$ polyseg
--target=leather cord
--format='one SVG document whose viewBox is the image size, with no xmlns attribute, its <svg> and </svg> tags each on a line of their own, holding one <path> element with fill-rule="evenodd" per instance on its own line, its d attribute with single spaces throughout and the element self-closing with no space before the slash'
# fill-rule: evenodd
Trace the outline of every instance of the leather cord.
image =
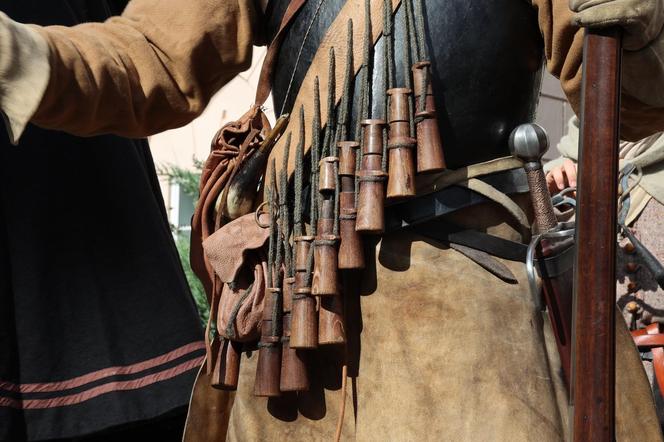
<svg viewBox="0 0 664 442">
<path fill-rule="evenodd" d="M 256 95 L 255 104 L 262 106 L 267 99 L 271 91 L 271 82 L 275 64 L 279 50 L 287 29 L 303 6 L 305 5 L 307 0 L 291 0 L 291 1 L 283 17 L 278 31 L 268 48 L 267 53 L 262 66 L 259 78 Z"/>
</svg>

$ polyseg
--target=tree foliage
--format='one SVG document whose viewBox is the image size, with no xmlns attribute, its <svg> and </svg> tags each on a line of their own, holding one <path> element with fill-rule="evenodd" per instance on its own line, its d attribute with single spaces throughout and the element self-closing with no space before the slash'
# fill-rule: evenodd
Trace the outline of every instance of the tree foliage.
<svg viewBox="0 0 664 442">
<path fill-rule="evenodd" d="M 207 323 L 209 315 L 209 307 L 204 289 L 200 281 L 191 269 L 189 256 L 190 250 L 190 236 L 188 231 L 183 231 L 172 225 L 171 228 L 175 238 L 175 242 L 189 287 L 198 309 L 203 324 Z M 168 164 L 158 167 L 158 174 L 167 178 L 173 183 L 178 184 L 182 192 L 191 197 L 195 205 L 199 196 L 198 188 L 202 169 L 204 165 L 203 161 L 193 158 L 194 167 L 192 171 L 173 164 Z"/>
</svg>

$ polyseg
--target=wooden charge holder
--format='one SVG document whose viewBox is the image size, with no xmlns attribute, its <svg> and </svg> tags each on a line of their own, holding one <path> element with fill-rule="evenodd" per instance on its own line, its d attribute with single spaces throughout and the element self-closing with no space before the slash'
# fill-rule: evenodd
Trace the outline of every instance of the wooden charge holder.
<svg viewBox="0 0 664 442">
<path fill-rule="evenodd" d="M 305 391 L 309 389 L 309 382 L 306 364 L 306 354 L 304 351 L 291 347 L 290 343 L 291 333 L 292 311 L 292 301 L 294 293 L 295 277 L 284 278 L 283 316 L 282 351 L 280 382 L 280 389 L 282 392 L 295 391 Z"/>
<path fill-rule="evenodd" d="M 312 349 L 317 347 L 318 343 L 318 320 L 316 308 L 316 299 L 311 296 L 311 287 L 307 282 L 308 277 L 307 272 L 307 264 L 311 247 L 315 238 L 312 236 L 301 236 L 294 238 L 295 260 L 295 282 L 292 305 L 290 335 L 290 347 L 298 349 Z"/>
<path fill-rule="evenodd" d="M 318 221 L 318 236 L 314 242 L 314 268 L 312 288 L 312 294 L 316 296 L 333 296 L 338 294 L 338 254 L 339 236 L 334 234 L 334 215 L 335 211 L 334 196 L 336 185 L 336 177 L 334 170 L 339 158 L 333 157 L 322 158 L 320 165 L 320 175 L 319 190 L 322 196 L 321 215 Z"/>
<path fill-rule="evenodd" d="M 417 173 L 437 172 L 445 169 L 446 165 L 444 157 L 444 152 L 438 125 L 437 114 L 431 81 L 430 67 L 431 63 L 427 61 L 414 64 L 412 68 L 415 98 L 415 105 L 416 111 L 415 116 L 416 122 L 417 150 Z M 422 107 L 421 99 L 425 86 L 426 88 L 424 110 L 420 110 Z"/>
<path fill-rule="evenodd" d="M 362 233 L 379 234 L 384 232 L 384 210 L 385 188 L 384 182 L 387 176 L 382 167 L 383 147 L 383 131 L 385 124 L 384 120 L 374 119 L 369 119 L 362 122 L 363 130 L 363 151 L 361 168 L 357 174 L 359 183 L 357 207 L 356 231 Z"/>
<path fill-rule="evenodd" d="M 242 345 L 241 343 L 222 338 L 216 353 L 216 357 L 212 373 L 211 382 L 211 386 L 218 389 L 227 390 L 236 390 L 238 385 L 239 373 L 242 351 Z"/>
<path fill-rule="evenodd" d="M 275 307 L 276 300 L 281 292 L 280 288 L 268 288 L 264 304 L 261 331 L 261 338 L 259 344 L 259 350 L 254 387 L 254 395 L 261 397 L 275 397 L 281 395 L 280 386 L 281 357 L 282 353 L 281 340 L 280 336 L 272 335 L 273 323 L 272 314 Z"/>
<path fill-rule="evenodd" d="M 417 144 L 417 140 L 410 136 L 410 118 L 409 101 L 412 90 L 405 88 L 392 88 L 386 92 L 391 99 L 389 109 L 389 136 L 388 140 L 389 160 L 389 169 L 387 189 L 387 198 L 403 198 L 415 196 L 415 173 L 414 154 L 413 150 Z"/>
<path fill-rule="evenodd" d="M 338 143 L 339 156 L 340 160 L 339 165 L 339 174 L 341 182 L 340 203 L 340 243 L 338 257 L 338 266 L 340 270 L 361 269 L 365 267 L 363 246 L 361 236 L 356 230 L 357 211 L 355 208 L 355 180 L 357 152 L 359 148 L 359 143 L 351 141 L 347 141 Z"/>
<path fill-rule="evenodd" d="M 320 161 L 320 174 L 319 189 L 322 199 L 320 215 L 318 222 L 318 236 L 314 242 L 314 268 L 312 290 L 312 294 L 320 297 L 318 340 L 319 345 L 340 344 L 345 342 L 345 333 L 343 319 L 343 304 L 340 293 L 338 267 L 338 250 L 340 237 L 334 233 L 335 229 L 335 194 L 338 188 L 337 179 L 338 179 L 337 164 L 339 160 L 337 157 L 326 157 Z"/>
</svg>

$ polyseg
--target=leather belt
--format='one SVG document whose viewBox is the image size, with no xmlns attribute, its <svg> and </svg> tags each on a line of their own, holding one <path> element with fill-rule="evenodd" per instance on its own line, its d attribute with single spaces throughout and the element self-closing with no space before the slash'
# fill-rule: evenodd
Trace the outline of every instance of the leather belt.
<svg viewBox="0 0 664 442">
<path fill-rule="evenodd" d="M 460 245 L 511 261 L 526 262 L 527 245 L 481 232 L 464 228 L 439 219 L 443 216 L 490 200 L 464 187 L 452 186 L 437 192 L 386 207 L 386 232 L 392 232 L 404 229 L 409 229 L 427 238 L 440 242 Z M 507 194 L 517 194 L 529 192 L 526 175 L 523 169 L 519 168 L 484 176 L 479 179 Z M 544 259 L 539 265 L 545 265 L 549 277 L 556 276 L 573 267 L 574 247 L 568 247 L 563 252 Z"/>
<path fill-rule="evenodd" d="M 393 204 L 385 207 L 385 232 L 393 232 L 411 226 L 418 225 L 450 213 L 482 203 L 491 201 L 485 197 L 464 187 L 456 186 L 450 186 L 439 191 L 402 202 Z M 496 173 L 478 178 L 506 194 L 528 193 L 529 189 L 524 169 L 520 168 Z"/>
</svg>

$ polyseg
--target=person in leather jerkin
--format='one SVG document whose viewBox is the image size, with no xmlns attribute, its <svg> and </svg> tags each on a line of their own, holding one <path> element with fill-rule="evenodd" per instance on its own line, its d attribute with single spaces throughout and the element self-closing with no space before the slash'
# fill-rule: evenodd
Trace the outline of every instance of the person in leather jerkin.
<svg viewBox="0 0 664 442">
<path fill-rule="evenodd" d="M 214 415 L 229 440 L 321 440 L 333 438 L 341 403 L 347 400 L 352 408 L 343 418 L 342 438 L 361 440 L 562 440 L 568 432 L 567 397 L 559 375 L 559 364 L 550 333 L 529 293 L 523 264 L 498 258 L 516 277 L 518 285 L 501 281 L 455 250 L 403 230 L 386 235 L 376 247 L 375 260 L 363 282 L 362 313 L 362 355 L 346 399 L 335 388 L 325 391 L 325 402 L 316 409 L 301 407 L 302 414 L 271 416 L 262 400 L 250 397 L 256 356 L 244 362 L 233 409 Z M 80 135 L 111 132 L 127 136 L 144 136 L 186 123 L 200 113 L 212 94 L 248 65 L 260 15 L 253 2 L 246 0 L 217 2 L 198 0 L 132 0 L 122 17 L 100 24 L 85 24 L 70 28 L 22 26 L 3 17 L 0 32 L 0 102 L 15 140 L 27 122 Z M 580 97 L 582 36 L 579 26 L 620 24 L 626 30 L 622 136 L 636 140 L 664 128 L 664 102 L 660 87 L 664 70 L 659 58 L 664 46 L 662 1 L 640 0 L 589 1 L 533 0 L 532 5 L 542 34 L 547 67 L 560 81 L 573 107 L 578 110 Z M 626 329 L 618 332 L 617 433 L 620 440 L 661 440 L 649 390 Z M 515 241 L 525 240 L 498 204 L 488 203 L 453 213 L 448 219 L 456 224 Z M 192 441 L 206 432 L 205 423 L 189 433 Z M 514 197 L 519 205 L 528 206 L 525 195 Z M 279 149 L 273 155 L 279 164 Z"/>
</svg>

